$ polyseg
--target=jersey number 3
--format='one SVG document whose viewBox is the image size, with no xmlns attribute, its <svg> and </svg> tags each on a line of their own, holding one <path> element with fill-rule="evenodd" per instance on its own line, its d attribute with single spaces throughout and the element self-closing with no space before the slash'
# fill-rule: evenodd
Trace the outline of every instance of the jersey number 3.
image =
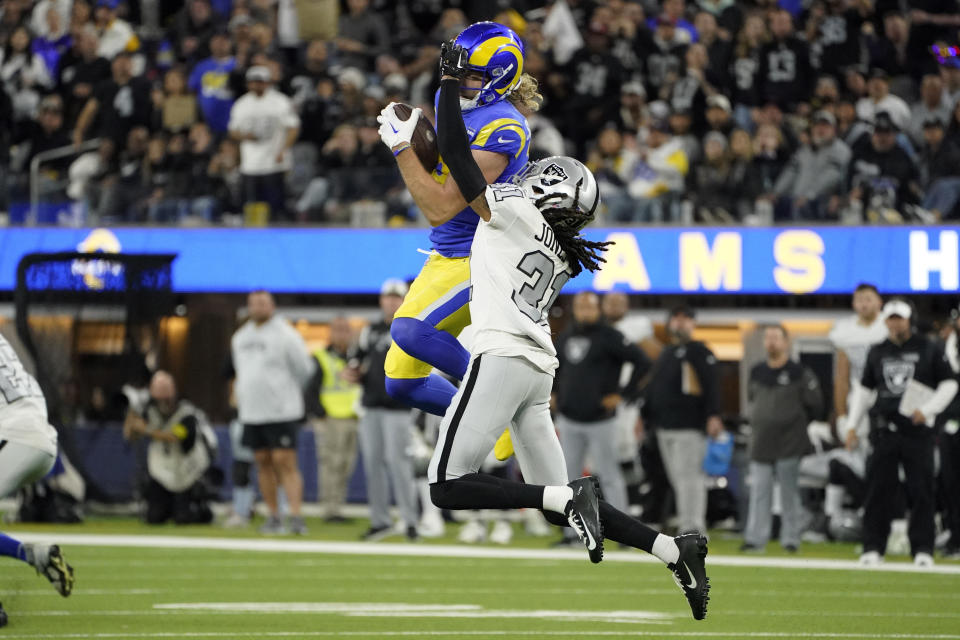
<svg viewBox="0 0 960 640">
<path fill-rule="evenodd" d="M 512 299 L 520 311 L 534 322 L 539 323 L 545 321 L 545 316 L 555 301 L 562 288 L 569 279 L 569 273 L 565 270 L 556 275 L 554 262 L 543 252 L 538 250 L 524 255 L 517 266 L 518 270 L 532 280 L 523 284 L 519 291 L 515 290 L 512 295 Z"/>
</svg>

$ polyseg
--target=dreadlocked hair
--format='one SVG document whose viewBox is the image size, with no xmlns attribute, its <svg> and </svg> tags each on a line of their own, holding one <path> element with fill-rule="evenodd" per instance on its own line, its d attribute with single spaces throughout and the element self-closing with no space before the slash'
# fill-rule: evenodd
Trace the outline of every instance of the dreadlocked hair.
<svg viewBox="0 0 960 640">
<path fill-rule="evenodd" d="M 553 195 L 548 194 L 535 201 L 535 205 L 541 212 L 545 220 L 553 230 L 554 235 L 565 255 L 572 273 L 572 277 L 576 277 L 584 269 L 593 272 L 599 269 L 600 263 L 606 261 L 602 254 L 613 241 L 599 242 L 586 240 L 579 233 L 578 224 L 584 215 L 576 209 L 577 196 L 573 207 L 554 207 L 546 208 L 542 207 Z"/>
</svg>

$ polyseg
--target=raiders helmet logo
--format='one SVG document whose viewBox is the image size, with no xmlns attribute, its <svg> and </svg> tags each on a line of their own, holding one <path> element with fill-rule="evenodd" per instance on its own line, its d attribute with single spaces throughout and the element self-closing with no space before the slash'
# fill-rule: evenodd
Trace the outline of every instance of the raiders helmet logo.
<svg viewBox="0 0 960 640">
<path fill-rule="evenodd" d="M 585 337 L 572 337 L 567 340 L 564 351 L 566 359 L 572 364 L 576 364 L 582 361 L 589 351 L 591 343 L 590 339 Z"/>
<path fill-rule="evenodd" d="M 882 368 L 884 380 L 887 387 L 893 394 L 901 394 L 905 392 L 908 381 L 913 377 L 915 367 L 914 363 L 900 360 L 886 360 L 882 362 Z"/>
<path fill-rule="evenodd" d="M 560 183 L 568 179 L 568 176 L 565 172 L 562 167 L 555 163 L 552 163 L 543 170 L 540 178 L 543 185 L 552 186 Z"/>
</svg>

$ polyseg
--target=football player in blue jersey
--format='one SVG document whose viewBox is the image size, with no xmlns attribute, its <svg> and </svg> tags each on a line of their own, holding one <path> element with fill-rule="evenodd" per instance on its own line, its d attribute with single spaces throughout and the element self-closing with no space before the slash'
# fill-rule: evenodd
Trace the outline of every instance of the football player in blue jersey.
<svg viewBox="0 0 960 640">
<path fill-rule="evenodd" d="M 392 344 L 385 361 L 386 387 L 389 394 L 409 405 L 442 416 L 456 391 L 450 381 L 430 372 L 435 368 L 459 380 L 464 378 L 470 355 L 455 338 L 470 321 L 468 302 L 470 295 L 469 253 L 479 218 L 468 206 L 441 158 L 435 170 L 427 173 L 410 147 L 410 135 L 420 111 L 415 110 L 400 135 L 381 118 L 381 138 L 393 151 L 404 180 L 414 200 L 431 225 L 432 252 L 411 287 L 391 326 Z M 536 80 L 523 72 L 524 47 L 516 33 L 503 25 L 482 21 L 466 28 L 452 42 L 468 51 L 468 71 L 461 84 L 460 102 L 472 152 L 488 183 L 508 182 L 527 165 L 530 133 L 524 114 L 540 107 Z"/>
</svg>

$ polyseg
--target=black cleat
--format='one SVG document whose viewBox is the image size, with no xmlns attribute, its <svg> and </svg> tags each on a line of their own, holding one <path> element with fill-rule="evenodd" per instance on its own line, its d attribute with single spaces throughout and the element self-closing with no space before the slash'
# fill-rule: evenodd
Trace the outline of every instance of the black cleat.
<svg viewBox="0 0 960 640">
<path fill-rule="evenodd" d="M 36 569 L 37 573 L 48 579 L 60 595 L 67 597 L 71 594 L 75 581 L 73 568 L 66 562 L 58 545 L 43 545 L 29 542 L 25 547 L 27 561 Z"/>
<path fill-rule="evenodd" d="M 691 608 L 694 619 L 701 620 L 706 617 L 710 586 L 705 567 L 705 558 L 707 554 L 707 541 L 704 536 L 694 533 L 681 535 L 673 538 L 679 549 L 679 559 L 675 564 L 667 565 L 673 574 L 674 580 L 684 593 Z"/>
<path fill-rule="evenodd" d="M 599 497 L 595 478 L 588 476 L 575 480 L 567 485 L 573 489 L 574 495 L 566 514 L 569 523 L 587 549 L 591 562 L 596 563 L 601 562 L 603 555 L 603 530 L 599 515 Z"/>
<path fill-rule="evenodd" d="M 8 618 L 6 613 L 3 609 L 0 603 L 0 628 L 6 626 L 8 622 Z"/>
</svg>

